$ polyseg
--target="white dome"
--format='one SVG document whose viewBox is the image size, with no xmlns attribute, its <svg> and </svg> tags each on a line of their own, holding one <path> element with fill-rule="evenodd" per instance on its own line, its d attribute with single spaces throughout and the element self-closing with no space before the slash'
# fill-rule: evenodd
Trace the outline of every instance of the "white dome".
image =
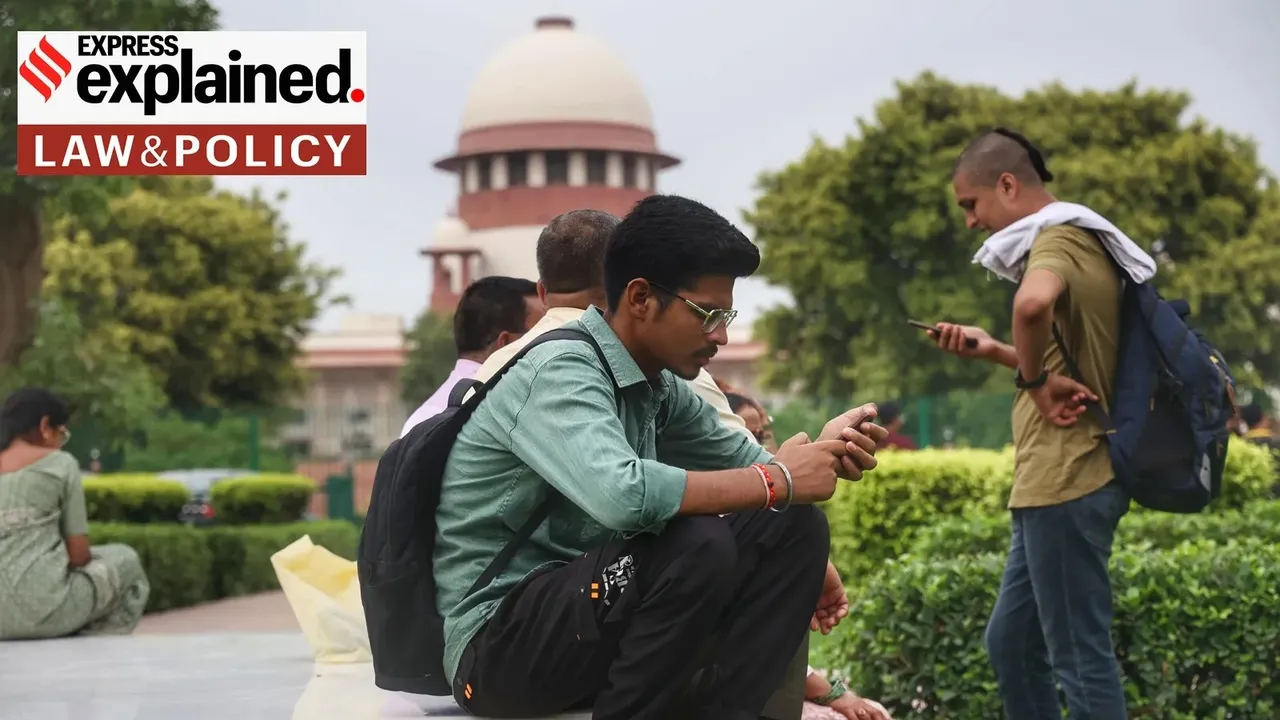
<svg viewBox="0 0 1280 720">
<path fill-rule="evenodd" d="M 456 248 L 466 246 L 470 230 L 466 223 L 459 218 L 452 216 L 446 216 L 437 224 L 432 237 L 431 246 L 439 248 Z"/>
<path fill-rule="evenodd" d="M 652 111 L 635 77 L 609 47 L 596 38 L 576 32 L 567 18 L 545 18 L 539 20 L 535 31 L 512 42 L 500 50 L 480 72 L 472 86 L 463 111 L 461 130 L 529 122 L 564 121 L 606 122 L 633 125 L 653 130 Z"/>
</svg>

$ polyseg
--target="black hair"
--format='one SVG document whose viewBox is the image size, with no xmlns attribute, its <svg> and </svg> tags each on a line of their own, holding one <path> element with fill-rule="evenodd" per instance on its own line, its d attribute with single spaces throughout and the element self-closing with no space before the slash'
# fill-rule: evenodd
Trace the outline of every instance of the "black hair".
<svg viewBox="0 0 1280 720">
<path fill-rule="evenodd" d="M 877 423 L 883 426 L 891 423 L 901 417 L 902 411 L 898 403 L 890 401 L 890 402 L 881 403 L 877 405 Z"/>
<path fill-rule="evenodd" d="M 501 276 L 489 276 L 474 282 L 464 290 L 453 318 L 454 338 L 458 354 L 463 355 L 482 351 L 492 343 L 502 331 L 524 333 L 527 314 L 526 298 L 537 294 L 536 284 L 531 280 Z"/>
<path fill-rule="evenodd" d="M 744 406 L 756 407 L 754 403 L 747 397 L 738 393 L 730 392 L 724 395 L 728 401 L 731 410 L 736 413 Z"/>
<path fill-rule="evenodd" d="M 1026 184 L 1037 185 L 1052 181 L 1054 176 L 1047 168 L 1043 155 L 1027 138 L 1015 131 L 1002 127 L 997 127 L 974 140 L 964 149 L 957 161 L 953 176 L 963 173 L 981 186 L 993 186 L 1002 174 L 1010 173 Z"/>
<path fill-rule="evenodd" d="M 603 288 L 604 283 L 603 274 L 604 254 L 609 238 L 621 220 L 612 214 L 598 210 L 585 209 L 566 212 L 552 219 L 539 236 L 536 247 L 536 261 L 540 279 L 547 292 L 570 293 Z"/>
<path fill-rule="evenodd" d="M 691 199 L 672 195 L 653 195 L 640 201 L 616 227 L 606 249 L 604 268 L 606 300 L 610 311 L 616 311 L 625 287 L 634 279 L 643 278 L 675 292 L 689 289 L 702 277 L 711 276 L 748 277 L 757 270 L 760 262 L 760 251 L 744 234 L 725 218 L 707 206 Z"/>
<path fill-rule="evenodd" d="M 22 437 L 40 428 L 42 420 L 46 418 L 52 427 L 61 427 L 67 425 L 70 419 L 70 413 L 66 404 L 49 390 L 29 387 L 16 390 L 7 397 L 0 411 L 0 450 L 8 448 L 14 440 Z"/>
<path fill-rule="evenodd" d="M 1241 421 L 1251 428 L 1256 426 L 1261 423 L 1264 416 L 1263 410 L 1259 404 L 1255 403 L 1240 407 L 1238 412 Z"/>
</svg>

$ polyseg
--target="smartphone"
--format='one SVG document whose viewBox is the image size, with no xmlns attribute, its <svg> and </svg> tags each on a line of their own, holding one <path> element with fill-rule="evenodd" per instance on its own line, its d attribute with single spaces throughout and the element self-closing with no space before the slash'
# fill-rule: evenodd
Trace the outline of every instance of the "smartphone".
<svg viewBox="0 0 1280 720">
<path fill-rule="evenodd" d="M 935 325 L 931 325 L 914 320 L 908 319 L 908 324 L 919 329 L 932 333 L 936 332 L 937 329 Z M 971 349 L 976 348 L 978 343 L 977 339 L 971 338 L 966 338 L 965 346 Z"/>
</svg>

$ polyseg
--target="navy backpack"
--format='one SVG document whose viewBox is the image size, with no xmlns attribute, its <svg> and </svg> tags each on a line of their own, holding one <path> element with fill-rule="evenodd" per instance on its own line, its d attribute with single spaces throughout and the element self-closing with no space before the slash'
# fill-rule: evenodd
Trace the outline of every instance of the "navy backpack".
<svg viewBox="0 0 1280 720">
<path fill-rule="evenodd" d="M 1109 414 L 1095 403 L 1088 407 L 1104 428 L 1115 476 L 1140 505 L 1155 510 L 1177 513 L 1195 513 L 1204 509 L 1220 494 L 1230 432 L 1228 422 L 1235 412 L 1235 381 L 1221 353 L 1202 334 L 1188 325 L 1190 307 L 1184 300 L 1167 301 L 1148 283 L 1134 283 L 1125 270 L 1115 265 L 1123 283 L 1117 367 Z M 1085 382 L 1055 323 L 1052 331 L 1073 379 Z"/>
</svg>

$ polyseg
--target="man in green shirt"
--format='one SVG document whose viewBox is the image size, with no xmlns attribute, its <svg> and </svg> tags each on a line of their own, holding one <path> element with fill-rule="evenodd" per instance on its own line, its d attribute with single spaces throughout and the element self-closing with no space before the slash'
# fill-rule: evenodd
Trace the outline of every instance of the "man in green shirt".
<svg viewBox="0 0 1280 720">
<path fill-rule="evenodd" d="M 1020 720 L 1060 720 L 1062 713 L 1055 678 L 1062 687 L 1072 718 L 1119 720 L 1126 717 L 1125 701 L 1110 633 L 1113 616 L 1108 566 L 1115 530 L 1131 499 L 1115 480 L 1103 431 L 1093 416 L 1084 414 L 1086 400 L 1109 408 L 1117 359 L 1122 282 L 1097 234 L 1071 224 L 1057 224 L 1041 228 L 1023 259 L 1019 287 L 1013 303 L 1013 346 L 998 341 L 981 329 L 942 323 L 934 334 L 940 347 L 961 356 L 986 359 L 1015 371 L 1016 394 L 1012 419 L 1016 452 L 1014 485 L 1009 501 L 1013 524 L 1011 546 L 998 599 L 987 628 L 986 643 L 1008 717 Z M 952 185 L 969 227 L 997 233 L 1058 203 L 1043 184 L 1051 178 L 1038 151 L 1018 134 L 995 130 L 972 142 L 958 161 Z M 1086 384 L 1071 379 L 1065 357 L 1052 334 L 1056 324 Z"/>
<path fill-rule="evenodd" d="M 875 466 L 874 447 L 885 431 L 865 420 L 875 407 L 856 408 L 830 422 L 819 439 L 793 438 L 772 457 L 745 434 L 720 424 L 715 411 L 683 381 L 695 378 L 727 338 L 735 279 L 753 274 L 760 262 L 757 248 L 724 218 L 699 203 L 670 195 L 643 199 L 615 230 L 605 253 L 605 312 L 591 307 L 575 323 L 599 344 L 605 364 L 587 342 L 555 341 L 535 348 L 503 377 L 460 432 L 445 471 L 439 508 L 435 567 L 439 609 L 445 623 L 445 663 L 458 703 L 475 715 L 530 718 L 592 706 L 594 718 L 757 718 L 811 625 L 827 582 L 828 529 L 823 514 L 811 504 L 833 495 L 838 475 L 854 479 Z M 550 515 L 491 585 L 467 597 L 468 587 L 542 501 L 551 501 Z"/>
</svg>

